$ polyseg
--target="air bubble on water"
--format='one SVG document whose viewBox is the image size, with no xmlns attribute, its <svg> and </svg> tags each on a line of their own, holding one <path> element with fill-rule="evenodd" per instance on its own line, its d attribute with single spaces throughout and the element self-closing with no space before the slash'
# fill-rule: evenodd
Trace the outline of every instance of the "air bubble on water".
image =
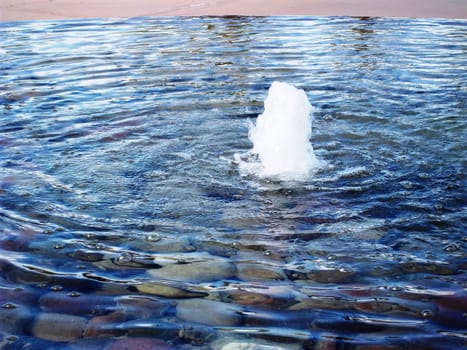
<svg viewBox="0 0 467 350">
<path fill-rule="evenodd" d="M 460 250 L 460 247 L 456 244 L 452 243 L 454 244 L 450 244 L 443 249 L 447 252 L 454 252 Z"/>
<path fill-rule="evenodd" d="M 132 260 L 132 255 L 130 253 L 126 252 L 118 256 L 115 261 L 116 261 L 117 264 L 121 264 L 131 262 Z"/>
<path fill-rule="evenodd" d="M 5 309 L 14 309 L 18 306 L 16 304 L 9 302 L 2 304 L 2 306 L 1 307 Z"/>
<path fill-rule="evenodd" d="M 268 250 L 265 250 L 263 253 L 263 255 L 267 256 L 271 256 L 273 254 L 272 251 Z"/>
<path fill-rule="evenodd" d="M 389 290 L 394 292 L 398 292 L 403 290 L 403 288 L 399 286 L 391 286 L 389 289 Z"/>
<path fill-rule="evenodd" d="M 425 172 L 421 173 L 418 174 L 419 178 L 424 179 L 429 179 L 430 177 L 431 176 L 427 173 L 423 173 Z"/>
<path fill-rule="evenodd" d="M 408 181 L 401 181 L 400 184 L 402 187 L 408 190 L 413 189 L 414 186 L 412 182 Z"/>
<path fill-rule="evenodd" d="M 8 335 L 6 338 L 7 341 L 11 343 L 14 342 L 18 341 L 19 339 L 19 337 L 15 335 Z"/>
<path fill-rule="evenodd" d="M 420 316 L 424 318 L 432 318 L 434 316 L 433 311 L 432 311 L 428 309 L 425 309 L 420 311 Z"/>
<path fill-rule="evenodd" d="M 162 239 L 160 235 L 156 234 L 150 234 L 152 235 L 147 235 L 145 238 L 146 241 L 151 242 L 157 242 L 161 240 Z"/>
<path fill-rule="evenodd" d="M 63 290 L 63 287 L 60 285 L 55 285 L 50 288 L 52 291 L 59 291 Z"/>
<path fill-rule="evenodd" d="M 341 272 L 345 273 L 349 273 L 353 272 L 353 269 L 351 267 L 347 266 L 342 266 L 338 268 L 338 271 Z"/>
<path fill-rule="evenodd" d="M 74 297 L 72 298 L 79 297 L 81 294 L 80 293 L 76 291 L 71 291 L 73 292 L 69 292 L 68 295 L 70 297 Z"/>
</svg>

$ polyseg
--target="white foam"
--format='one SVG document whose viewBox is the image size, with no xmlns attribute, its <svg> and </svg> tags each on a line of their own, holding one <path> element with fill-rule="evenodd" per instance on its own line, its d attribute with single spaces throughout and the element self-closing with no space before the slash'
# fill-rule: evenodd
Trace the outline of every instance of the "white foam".
<svg viewBox="0 0 467 350">
<path fill-rule="evenodd" d="M 242 160 L 237 156 L 241 170 L 263 177 L 278 178 L 284 180 L 301 180 L 310 176 L 311 172 L 321 166 L 321 162 L 316 157 L 310 142 L 312 127 L 312 107 L 304 91 L 286 83 L 280 82 L 275 82 L 271 85 L 264 103 L 264 112 L 257 117 L 256 125 L 250 124 L 249 137 L 253 143 L 253 147 L 249 154 L 258 156 L 259 164 L 250 159 L 246 161 Z"/>
</svg>

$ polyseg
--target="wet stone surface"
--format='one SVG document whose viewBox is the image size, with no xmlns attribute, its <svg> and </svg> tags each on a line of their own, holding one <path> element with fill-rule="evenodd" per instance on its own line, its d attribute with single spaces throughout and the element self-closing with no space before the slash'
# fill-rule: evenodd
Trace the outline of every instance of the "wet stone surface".
<svg viewBox="0 0 467 350">
<path fill-rule="evenodd" d="M 56 342 L 68 342 L 82 337 L 87 323 L 87 319 L 83 317 L 64 314 L 52 313 L 40 313 L 36 318 L 32 327 L 32 335 L 39 338 Z"/>
<path fill-rule="evenodd" d="M 176 314 L 178 318 L 184 321 L 204 324 L 211 326 L 239 326 L 242 322 L 242 318 L 243 308 L 234 304 L 204 299 L 191 299 L 189 300 L 182 300 L 177 303 L 177 312 Z"/>
<path fill-rule="evenodd" d="M 106 350 L 154 350 L 171 350 L 176 349 L 165 342 L 160 340 L 149 338 L 127 338 L 125 339 L 121 339 L 114 342 L 110 344 L 106 347 Z"/>
<path fill-rule="evenodd" d="M 217 260 L 186 263 L 180 263 L 170 264 L 158 269 L 149 270 L 148 273 L 154 278 L 160 280 L 169 280 L 183 282 L 207 282 L 228 279 L 235 275 L 235 266 L 228 261 L 216 259 Z"/>
<path fill-rule="evenodd" d="M 39 299 L 39 307 L 45 312 L 59 313 L 68 314 L 88 316 L 95 315 L 104 314 L 114 309 L 116 304 L 113 298 L 95 295 L 84 294 L 76 292 L 57 292 L 53 291 L 43 295 Z"/>
</svg>

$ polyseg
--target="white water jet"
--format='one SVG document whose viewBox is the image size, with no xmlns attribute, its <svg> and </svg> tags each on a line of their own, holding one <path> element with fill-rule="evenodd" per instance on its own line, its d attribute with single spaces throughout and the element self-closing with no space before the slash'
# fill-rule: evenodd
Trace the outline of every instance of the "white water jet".
<svg viewBox="0 0 467 350">
<path fill-rule="evenodd" d="M 264 103 L 264 112 L 256 119 L 256 125 L 250 125 L 249 138 L 253 143 L 253 147 L 249 154 L 257 155 L 260 164 L 240 161 L 240 168 L 248 173 L 253 173 L 261 177 L 278 178 L 282 180 L 304 180 L 322 164 L 316 157 L 310 142 L 312 127 L 312 107 L 304 91 L 286 83 L 276 81 L 271 85 Z"/>
</svg>

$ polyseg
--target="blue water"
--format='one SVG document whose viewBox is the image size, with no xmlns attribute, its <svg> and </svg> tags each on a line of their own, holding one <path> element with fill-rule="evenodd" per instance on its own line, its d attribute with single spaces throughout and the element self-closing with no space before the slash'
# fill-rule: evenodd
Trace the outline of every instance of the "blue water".
<svg viewBox="0 0 467 350">
<path fill-rule="evenodd" d="M 119 349 L 121 342 L 161 342 L 161 348 L 226 350 L 231 343 L 270 346 L 276 349 L 461 349 L 467 338 L 466 246 L 467 28 L 466 20 L 402 19 L 328 17 L 263 17 L 187 18 L 157 18 L 0 22 L 0 319 L 0 343 L 3 349 Z M 312 142 L 316 155 L 327 164 L 305 182 L 283 182 L 242 174 L 233 156 L 251 150 L 247 126 L 262 112 L 267 90 L 274 80 L 285 81 L 305 90 L 315 109 Z M 205 314 L 222 315 L 213 320 Z"/>
</svg>

